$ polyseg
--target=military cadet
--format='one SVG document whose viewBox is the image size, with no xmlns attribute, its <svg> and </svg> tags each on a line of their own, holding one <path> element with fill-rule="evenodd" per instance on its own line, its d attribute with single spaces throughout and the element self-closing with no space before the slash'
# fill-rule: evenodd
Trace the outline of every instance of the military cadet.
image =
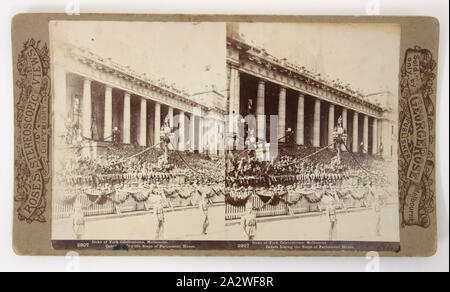
<svg viewBox="0 0 450 292">
<path fill-rule="evenodd" d="M 337 227 L 337 211 L 335 207 L 334 202 L 330 202 L 332 203 L 329 203 L 326 209 L 326 214 L 328 218 L 329 222 L 329 240 L 331 241 L 336 239 Z"/>
<path fill-rule="evenodd" d="M 157 225 L 156 232 L 156 237 L 155 235 L 156 240 L 159 240 L 163 238 L 164 231 L 165 217 L 164 210 L 163 201 L 162 197 L 160 197 L 157 202 L 154 208 L 154 214 L 156 218 Z"/>
<path fill-rule="evenodd" d="M 374 196 L 375 200 L 373 205 L 373 209 L 376 216 L 376 223 L 375 228 L 376 236 L 381 236 L 382 215 L 382 210 L 383 202 L 379 193 L 379 192 L 374 193 L 374 192 L 371 188 L 371 191 Z"/>
<path fill-rule="evenodd" d="M 81 203 L 77 197 L 74 208 L 74 212 L 72 220 L 72 228 L 75 239 L 79 240 L 84 235 L 85 231 L 85 223 L 84 212 L 83 212 Z"/>
<path fill-rule="evenodd" d="M 201 212 L 202 230 L 202 235 L 207 235 L 207 230 L 209 226 L 209 199 L 205 197 L 207 196 L 205 195 L 201 196 L 200 195 L 199 208 Z"/>
<path fill-rule="evenodd" d="M 253 209 L 253 207 L 252 198 L 250 197 L 247 202 L 246 207 L 246 211 L 241 220 L 241 226 L 243 227 L 245 234 L 246 234 L 249 241 L 253 241 L 255 238 L 257 230 L 256 212 Z"/>
<path fill-rule="evenodd" d="M 296 189 L 297 187 L 297 183 L 295 183 L 287 187 L 288 196 L 288 200 L 291 200 L 297 193 Z M 287 202 L 286 207 L 287 205 L 288 214 L 291 216 L 295 215 L 295 212 L 293 208 L 295 206 Z"/>
<path fill-rule="evenodd" d="M 115 214 L 121 214 L 121 209 L 119 200 L 120 194 L 124 191 L 125 187 L 125 183 L 126 182 L 122 181 L 115 187 L 115 193 L 113 196 L 113 206 Z"/>
</svg>

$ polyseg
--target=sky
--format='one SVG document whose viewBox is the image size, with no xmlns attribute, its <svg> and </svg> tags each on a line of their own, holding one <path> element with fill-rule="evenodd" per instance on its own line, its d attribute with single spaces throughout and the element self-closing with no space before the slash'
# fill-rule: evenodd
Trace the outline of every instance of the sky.
<svg viewBox="0 0 450 292">
<path fill-rule="evenodd" d="M 226 88 L 226 27 L 224 23 L 216 23 L 136 22 L 102 21 L 57 21 L 54 38 L 85 48 L 89 49 L 94 53 L 106 58 L 110 58 L 121 65 L 127 65 L 138 73 L 145 73 L 156 80 L 163 78 L 169 83 L 175 82 L 180 90 L 184 88 L 190 93 L 196 93 L 211 89 L 213 84 L 222 94 Z"/>
<path fill-rule="evenodd" d="M 365 94 L 388 90 L 397 95 L 398 91 L 398 79 L 400 44 L 400 26 L 395 24 L 324 24 L 302 23 L 241 23 L 239 29 L 245 40 L 250 43 L 265 48 L 268 53 L 280 58 L 286 57 L 288 61 L 305 67 L 318 73 L 329 75 L 331 79 L 339 79 L 345 83 L 350 83 L 354 89 L 362 89 Z"/>
</svg>

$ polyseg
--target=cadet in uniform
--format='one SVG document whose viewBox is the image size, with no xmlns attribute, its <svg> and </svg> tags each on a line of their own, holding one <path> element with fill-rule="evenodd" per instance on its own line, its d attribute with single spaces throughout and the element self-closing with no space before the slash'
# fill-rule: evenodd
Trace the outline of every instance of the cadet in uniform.
<svg viewBox="0 0 450 292">
<path fill-rule="evenodd" d="M 376 216 L 376 226 L 375 230 L 376 232 L 376 236 L 381 236 L 382 214 L 382 207 L 383 203 L 379 194 L 374 194 L 375 198 L 375 200 L 373 208 L 374 211 Z"/>
<path fill-rule="evenodd" d="M 162 239 L 163 238 L 164 230 L 164 226 L 165 220 L 163 203 L 162 202 L 162 198 L 159 198 L 159 199 L 154 209 L 154 213 L 156 217 L 157 226 L 156 231 L 156 240 Z"/>
<path fill-rule="evenodd" d="M 246 235 L 247 235 L 249 241 L 253 241 L 256 235 L 257 229 L 256 213 L 253 209 L 252 198 L 250 197 L 246 205 L 246 213 L 243 215 L 241 223 L 242 226 Z"/>
<path fill-rule="evenodd" d="M 83 212 L 81 204 L 78 199 L 77 199 L 75 203 L 75 209 L 72 220 L 72 226 L 73 232 L 75 239 L 79 240 L 84 235 L 85 229 L 85 223 L 84 212 Z"/>
<path fill-rule="evenodd" d="M 337 227 L 337 213 L 334 203 L 330 203 L 327 207 L 326 210 L 326 214 L 329 220 L 330 225 L 329 226 L 329 240 L 331 241 L 336 239 Z"/>
<path fill-rule="evenodd" d="M 201 196 L 199 204 L 200 212 L 201 210 L 202 226 L 202 234 L 205 235 L 207 234 L 207 230 L 209 226 L 209 201 L 205 196 Z"/>
</svg>

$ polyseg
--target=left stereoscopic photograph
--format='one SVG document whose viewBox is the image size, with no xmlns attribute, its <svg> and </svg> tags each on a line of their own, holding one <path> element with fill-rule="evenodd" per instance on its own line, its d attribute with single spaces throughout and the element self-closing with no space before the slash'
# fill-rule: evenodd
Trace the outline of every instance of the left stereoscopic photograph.
<svg viewBox="0 0 450 292">
<path fill-rule="evenodd" d="M 225 206 L 223 192 L 225 176 L 225 154 L 222 147 L 226 98 L 226 23 L 178 23 L 99 21 L 51 21 L 50 26 L 50 49 L 53 93 L 53 165 L 52 240 L 64 248 L 64 241 L 101 240 L 157 240 L 190 241 L 219 240 L 224 238 Z"/>
</svg>

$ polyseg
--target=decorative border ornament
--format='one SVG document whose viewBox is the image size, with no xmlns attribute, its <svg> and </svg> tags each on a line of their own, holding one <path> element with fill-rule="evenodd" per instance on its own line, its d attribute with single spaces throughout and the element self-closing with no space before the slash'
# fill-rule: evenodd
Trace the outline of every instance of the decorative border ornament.
<svg viewBox="0 0 450 292">
<path fill-rule="evenodd" d="M 415 48 L 406 50 L 404 62 L 401 69 L 401 88 L 399 130 L 400 153 L 399 158 L 399 165 L 400 211 L 402 218 L 402 227 L 414 225 L 427 228 L 431 225 L 429 214 L 435 210 L 434 175 L 434 143 L 435 139 L 434 124 L 434 116 L 435 110 L 432 100 L 433 86 L 436 76 L 436 64 L 430 51 L 416 46 Z"/>
<path fill-rule="evenodd" d="M 17 210 L 19 220 L 24 221 L 30 224 L 36 221 L 42 223 L 46 222 L 44 214 L 47 203 L 46 196 L 46 185 L 49 180 L 49 143 L 50 139 L 49 110 L 50 91 L 49 62 L 49 52 L 46 44 L 40 46 L 40 42 L 30 38 L 25 44 L 18 57 L 17 68 L 20 77 L 16 82 L 16 86 L 21 90 L 16 105 L 16 122 L 17 128 L 15 145 L 16 149 L 15 165 L 16 175 L 16 190 L 15 201 L 20 202 L 20 206 Z"/>
</svg>

